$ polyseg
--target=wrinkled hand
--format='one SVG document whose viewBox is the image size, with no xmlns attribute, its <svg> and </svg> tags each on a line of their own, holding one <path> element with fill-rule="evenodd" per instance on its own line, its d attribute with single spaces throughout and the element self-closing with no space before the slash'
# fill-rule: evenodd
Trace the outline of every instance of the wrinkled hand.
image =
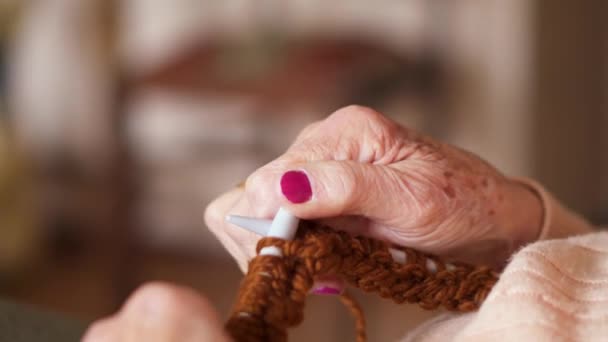
<svg viewBox="0 0 608 342">
<path fill-rule="evenodd" d="M 356 234 L 361 234 L 455 259 L 500 267 L 515 249 L 533 240 L 538 236 L 543 215 L 540 200 L 534 193 L 519 183 L 509 179 L 475 155 L 400 126 L 373 110 L 357 106 L 349 106 L 334 113 L 326 119 L 312 124 L 303 130 L 286 153 L 253 173 L 247 180 L 245 190 L 235 189 L 223 195 L 210 204 L 205 215 L 206 223 L 245 271 L 248 259 L 254 256 L 255 245 L 259 236 L 223 222 L 226 214 L 235 214 L 271 219 L 281 205 L 297 216 L 306 219 L 324 219 L 329 226 Z"/>
<path fill-rule="evenodd" d="M 135 292 L 118 313 L 108 318 L 95 322 L 88 330 L 83 338 L 83 342 L 164 342 L 168 341 L 201 342 L 226 342 L 231 341 L 225 333 L 216 313 L 206 300 L 190 289 L 162 283 L 153 283 L 144 286 Z"/>
</svg>

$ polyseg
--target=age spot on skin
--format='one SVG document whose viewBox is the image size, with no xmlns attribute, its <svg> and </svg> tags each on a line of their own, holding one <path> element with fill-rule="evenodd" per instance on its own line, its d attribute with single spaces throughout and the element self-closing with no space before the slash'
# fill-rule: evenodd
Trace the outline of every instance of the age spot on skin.
<svg viewBox="0 0 608 342">
<path fill-rule="evenodd" d="M 451 178 L 453 175 L 453 173 L 449 171 L 445 171 L 447 172 L 444 172 L 444 176 L 447 178 Z"/>
<path fill-rule="evenodd" d="M 463 180 L 463 185 L 472 190 L 476 190 L 475 180 L 471 178 L 466 178 L 464 179 Z"/>
<path fill-rule="evenodd" d="M 446 195 L 450 198 L 454 198 L 455 196 L 455 192 L 452 186 L 449 185 L 445 187 L 444 186 L 443 190 Z"/>
<path fill-rule="evenodd" d="M 495 215 L 495 211 L 493 210 L 489 210 L 488 214 L 490 215 L 488 216 L 494 216 Z"/>
</svg>

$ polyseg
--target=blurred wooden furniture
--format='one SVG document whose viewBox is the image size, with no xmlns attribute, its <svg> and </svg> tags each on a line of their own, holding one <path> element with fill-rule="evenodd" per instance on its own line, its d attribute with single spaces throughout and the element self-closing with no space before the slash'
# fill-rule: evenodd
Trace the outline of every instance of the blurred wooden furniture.
<svg viewBox="0 0 608 342">
<path fill-rule="evenodd" d="M 240 45 L 208 36 L 155 67 L 136 73 L 125 70 L 107 41 L 104 71 L 116 72 L 108 142 L 112 157 L 109 167 L 93 175 L 78 171 L 83 161 L 61 155 L 56 172 L 64 178 L 49 192 L 54 211 L 53 222 L 64 229 L 55 242 L 56 249 L 65 252 L 35 266 L 21 286 L 5 290 L 23 300 L 91 319 L 114 311 L 134 287 L 149 279 L 162 279 L 188 284 L 208 294 L 223 313 L 228 310 L 240 273 L 202 225 L 202 211 L 205 203 L 256 167 L 280 153 L 303 124 L 321 118 L 340 106 L 354 102 L 369 105 L 392 114 L 394 118 L 479 154 L 509 174 L 537 177 L 565 203 L 599 222 L 608 221 L 608 166 L 606 130 L 607 13 L 603 0 L 574 3 L 472 0 L 448 2 L 419 2 L 428 17 L 409 17 L 405 25 L 421 36 L 405 33 L 419 50 L 392 50 L 376 31 L 362 39 L 356 34 L 310 39 L 277 39 Z M 347 338 L 341 333 L 352 331 L 348 315 L 328 298 L 314 298 L 311 309 L 315 312 L 300 330 L 300 340 L 313 337 L 330 341 Z M 429 314 L 378 302 L 375 297 L 365 304 L 371 335 L 380 339 L 395 338 L 411 326 Z M 177 127 L 166 140 L 136 140 L 131 129 L 161 113 L 161 119 L 152 123 L 168 131 Z M 342 10 L 332 3 L 334 13 L 344 11 L 361 20 L 372 17 L 384 24 L 385 13 L 361 10 L 362 2 Z M 319 26 L 344 25 L 345 15 L 333 19 L 307 2 L 297 3 L 319 15 Z M 142 151 L 142 146 L 154 150 L 163 145 L 170 153 L 170 160 L 149 158 Z M 180 128 L 206 124 L 208 136 L 198 140 L 192 129 L 180 134 Z M 106 21 L 109 37 L 118 21 L 109 8 Z M 215 129 L 246 121 L 248 129 Z M 175 97 L 168 107 L 147 101 Z M 239 134 L 241 138 L 228 142 L 220 139 Z M 95 153 L 87 155 L 87 163 L 98 159 Z M 92 231 L 87 237 L 78 236 L 80 230 Z M 98 1 L 103 6 L 120 1 Z M 403 26 L 371 25 L 399 29 Z M 57 136 L 71 137 L 70 130 Z M 179 125 L 162 126 L 180 120 Z"/>
</svg>

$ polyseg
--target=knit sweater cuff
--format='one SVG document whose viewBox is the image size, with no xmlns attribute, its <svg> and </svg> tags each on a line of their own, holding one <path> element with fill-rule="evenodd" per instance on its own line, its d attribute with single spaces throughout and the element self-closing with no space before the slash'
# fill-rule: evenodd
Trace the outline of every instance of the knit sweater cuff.
<svg viewBox="0 0 608 342">
<path fill-rule="evenodd" d="M 532 190 L 540 198 L 543 208 L 543 218 L 539 235 L 537 240 L 544 240 L 561 238 L 593 232 L 593 226 L 581 216 L 566 208 L 545 189 L 537 182 L 530 179 L 523 178 L 519 178 L 514 180 Z"/>
</svg>

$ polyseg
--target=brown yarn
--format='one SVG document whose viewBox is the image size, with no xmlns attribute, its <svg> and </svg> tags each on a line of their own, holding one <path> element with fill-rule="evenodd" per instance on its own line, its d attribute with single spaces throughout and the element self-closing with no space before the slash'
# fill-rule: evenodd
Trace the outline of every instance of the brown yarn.
<svg viewBox="0 0 608 342">
<path fill-rule="evenodd" d="M 434 257 L 409 248 L 393 247 L 405 252 L 407 256 L 406 264 L 399 264 L 393 260 L 387 243 L 364 237 L 354 237 L 313 222 L 302 221 L 295 240 L 289 241 L 268 237 L 261 239 L 257 246 L 258 254 L 263 247 L 276 246 L 282 251 L 283 257 L 259 255 L 250 262 L 248 272 L 243 281 L 232 313 L 226 325 L 226 329 L 236 342 L 254 342 L 268 341 L 277 342 L 287 341 L 287 329 L 302 322 L 305 299 L 316 277 L 332 275 L 338 276 L 350 285 L 368 292 L 374 292 L 385 298 L 390 298 L 398 303 L 417 303 L 424 309 L 434 309 L 441 306 L 454 311 L 469 311 L 478 308 L 496 282 L 499 275 L 487 267 L 477 267 L 462 263 L 450 263 L 451 267 Z M 354 299 L 344 294 L 341 299 L 351 310 L 356 321 L 357 342 L 366 341 L 363 312 Z M 437 266 L 435 273 L 427 268 L 427 259 L 434 261 Z"/>
<path fill-rule="evenodd" d="M 355 320 L 356 342 L 366 342 L 365 317 L 363 311 L 361 307 L 354 297 L 352 297 L 349 293 L 345 291 L 340 297 L 340 299 L 345 306 L 350 310 L 352 315 Z"/>
</svg>

